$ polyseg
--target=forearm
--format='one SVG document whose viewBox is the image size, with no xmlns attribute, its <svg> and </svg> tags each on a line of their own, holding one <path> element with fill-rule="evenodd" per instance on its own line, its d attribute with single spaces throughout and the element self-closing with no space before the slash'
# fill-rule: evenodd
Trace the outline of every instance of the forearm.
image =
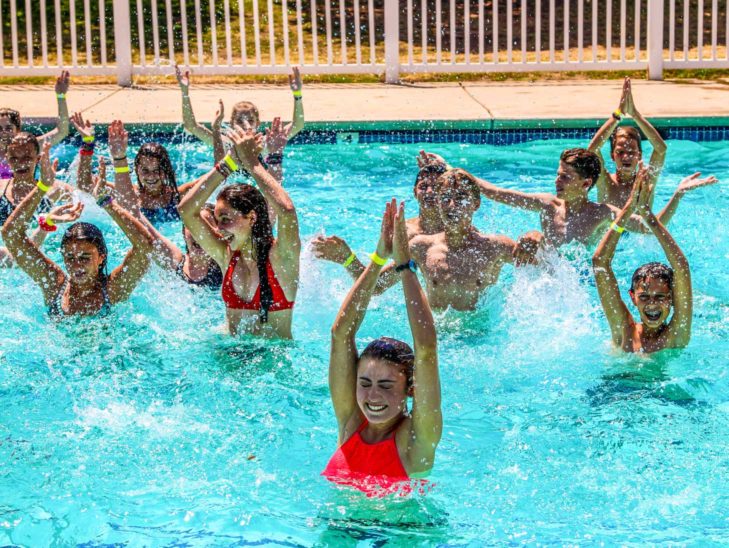
<svg viewBox="0 0 729 548">
<path fill-rule="evenodd" d="M 213 130 L 212 133 L 213 146 L 214 156 L 214 160 L 216 163 L 221 161 L 225 156 L 226 153 L 223 139 L 222 134 L 219 130 Z"/>
<path fill-rule="evenodd" d="M 26 231 L 31 220 L 43 197 L 43 193 L 36 187 L 21 202 L 10 215 L 2 229 L 3 240 L 12 254 L 16 254 L 16 250 L 23 240 L 27 240 Z"/>
<path fill-rule="evenodd" d="M 178 209 L 183 219 L 199 216 L 201 209 L 213 193 L 220 185 L 225 180 L 223 176 L 217 169 L 213 169 L 201 177 L 190 190 L 186 192 L 179 205 Z"/>
<path fill-rule="evenodd" d="M 294 100 L 293 121 L 291 130 L 288 138 L 291 139 L 303 129 L 305 122 L 303 102 L 303 99 L 299 98 Z"/>
<path fill-rule="evenodd" d="M 77 185 L 78 189 L 86 193 L 90 194 L 93 192 L 92 169 L 92 165 L 93 155 L 79 154 L 77 174 Z"/>
<path fill-rule="evenodd" d="M 65 96 L 62 98 L 58 98 L 58 106 L 59 120 L 57 126 L 56 142 L 60 142 L 68 136 L 70 132 L 70 120 L 68 106 Z"/>
<path fill-rule="evenodd" d="M 338 337 L 353 337 L 359 328 L 365 316 L 376 283 L 382 267 L 378 265 L 373 261 L 367 267 L 362 274 L 356 281 L 350 291 L 347 295 L 339 311 L 332 329 L 333 336 Z"/>
<path fill-rule="evenodd" d="M 149 253 L 153 251 L 154 238 L 147 230 L 143 224 L 130 212 L 123 207 L 118 203 L 113 201 L 103 207 L 114 221 L 122 230 L 134 247 Z"/>
<path fill-rule="evenodd" d="M 588 150 L 594 153 L 602 149 L 604 145 L 610 138 L 612 134 L 619 124 L 619 120 L 611 115 L 598 130 L 592 139 L 588 146 Z"/>
<path fill-rule="evenodd" d="M 683 196 L 683 193 L 676 191 L 671 198 L 664 208 L 658 213 L 657 218 L 663 226 L 669 225 L 668 224 L 676 212 Z"/>
<path fill-rule="evenodd" d="M 416 351 L 425 351 L 429 349 L 435 352 L 437 339 L 433 316 L 426 295 L 420 284 L 416 274 L 410 270 L 404 270 L 401 275 L 408 317 Z"/>
<path fill-rule="evenodd" d="M 541 210 L 544 204 L 539 196 L 517 191 L 502 188 L 483 179 L 477 178 L 477 184 L 481 193 L 489 199 L 507 205 L 535 211 Z"/>
<path fill-rule="evenodd" d="M 197 122 L 194 113 L 189 94 L 190 93 L 183 90 L 182 97 L 182 104 L 183 122 L 185 130 L 204 142 L 210 144 L 212 137 L 212 132 Z"/>
<path fill-rule="evenodd" d="M 140 216 L 140 200 L 136 190 L 133 185 L 131 179 L 131 170 L 126 153 L 123 157 L 113 158 L 113 166 L 115 175 L 114 184 L 116 195 L 122 207 L 130 211 L 134 216 Z"/>
<path fill-rule="evenodd" d="M 619 230 L 624 230 L 622 215 L 617 217 L 607 230 L 597 247 L 593 257 L 593 265 L 606 269 L 611 268 L 611 263 L 613 258 L 622 232 Z"/>
<path fill-rule="evenodd" d="M 658 153 L 661 160 L 661 164 L 667 148 L 666 144 L 660 134 L 652 124 L 638 112 L 635 110 L 632 116 L 636 124 L 646 137 L 653 147 L 654 151 L 654 154 Z"/>
<path fill-rule="evenodd" d="M 680 248 L 670 233 L 656 216 L 651 211 L 644 216 L 649 227 L 657 239 L 663 249 L 670 264 L 677 271 L 683 268 L 688 268 L 688 261 Z"/>
<path fill-rule="evenodd" d="M 251 174 L 257 182 L 260 189 L 269 204 L 276 212 L 280 216 L 290 212 L 294 210 L 294 206 L 287 192 L 263 166 L 260 162 L 256 162 L 250 171 Z"/>
<path fill-rule="evenodd" d="M 32 233 L 30 237 L 30 241 L 37 247 L 40 249 L 43 244 L 49 233 L 46 231 L 39 229 L 41 228 L 36 228 Z"/>
</svg>

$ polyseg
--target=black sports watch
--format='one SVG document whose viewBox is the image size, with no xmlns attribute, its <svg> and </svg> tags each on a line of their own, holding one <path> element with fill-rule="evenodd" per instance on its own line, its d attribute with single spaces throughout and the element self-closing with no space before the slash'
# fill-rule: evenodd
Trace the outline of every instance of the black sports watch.
<svg viewBox="0 0 729 548">
<path fill-rule="evenodd" d="M 417 264 L 414 260 L 410 259 L 409 262 L 396 266 L 395 269 L 396 272 L 401 272 L 405 270 L 409 270 L 413 272 L 416 272 L 417 268 Z"/>
</svg>

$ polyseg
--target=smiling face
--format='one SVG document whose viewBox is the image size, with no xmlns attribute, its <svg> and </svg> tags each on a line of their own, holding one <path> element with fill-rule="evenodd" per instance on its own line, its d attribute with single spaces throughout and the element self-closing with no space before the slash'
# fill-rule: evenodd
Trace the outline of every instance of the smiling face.
<svg viewBox="0 0 729 548">
<path fill-rule="evenodd" d="M 438 204 L 435 188 L 435 185 L 439 175 L 435 173 L 425 173 L 421 171 L 418 177 L 418 179 L 414 188 L 414 194 L 421 210 L 427 210 L 437 208 Z"/>
<path fill-rule="evenodd" d="M 561 160 L 560 162 L 555 182 L 556 194 L 558 198 L 567 200 L 585 195 L 591 186 L 591 180 L 581 176 L 574 167 Z"/>
<path fill-rule="evenodd" d="M 91 242 L 84 240 L 70 240 L 62 247 L 62 254 L 67 272 L 72 282 L 78 285 L 84 285 L 95 283 L 99 275 L 99 270 L 105 260 L 105 255 L 101 254 L 95 245 Z"/>
<path fill-rule="evenodd" d="M 29 142 L 23 143 L 11 143 L 7 150 L 7 161 L 16 178 L 32 178 L 35 172 L 36 166 L 40 157 L 36 148 L 33 143 Z"/>
<path fill-rule="evenodd" d="M 357 383 L 356 396 L 358 405 L 368 422 L 378 424 L 394 421 L 399 421 L 406 410 L 408 390 L 407 376 L 403 367 L 383 359 L 366 356 L 360 359 L 357 368 Z"/>
<path fill-rule="evenodd" d="M 669 284 L 666 280 L 656 277 L 647 277 L 635 285 L 634 289 L 630 291 L 630 295 L 633 302 L 639 312 L 642 323 L 647 327 L 651 329 L 656 329 L 662 326 L 667 320 L 670 314 L 672 307 L 673 293 Z"/>
<path fill-rule="evenodd" d="M 136 162 L 136 173 L 140 186 L 140 191 L 152 195 L 159 195 L 164 192 L 165 182 L 164 173 L 159 159 L 151 156 L 140 156 Z"/>
<path fill-rule="evenodd" d="M 257 131 L 260 124 L 260 119 L 257 108 L 252 103 L 244 101 L 236 104 L 232 109 L 230 122 L 232 126 L 238 129 L 250 129 L 254 131 Z"/>
<path fill-rule="evenodd" d="M 255 211 L 251 211 L 245 214 L 234 208 L 223 199 L 219 197 L 215 205 L 214 215 L 215 221 L 215 227 L 225 241 L 230 245 L 232 249 L 238 249 L 251 238 L 252 227 L 255 223 L 256 219 L 256 215 Z"/>
</svg>

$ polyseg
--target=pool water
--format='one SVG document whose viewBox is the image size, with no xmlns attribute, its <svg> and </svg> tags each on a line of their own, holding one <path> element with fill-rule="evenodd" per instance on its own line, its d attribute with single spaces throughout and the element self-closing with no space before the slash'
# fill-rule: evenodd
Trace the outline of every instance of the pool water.
<svg viewBox="0 0 729 548">
<path fill-rule="evenodd" d="M 332 486 L 319 475 L 336 447 L 336 427 L 327 385 L 329 328 L 351 283 L 341 266 L 317 261 L 305 250 L 294 325 L 295 343 L 229 338 L 224 329 L 224 310 L 219 295 L 195 289 L 153 268 L 130 300 L 104 319 L 72 319 L 55 325 L 47 320 L 40 291 L 18 269 L 0 272 L 0 464 L 0 545 L 131 545 L 382 546 L 562 543 L 567 544 L 670 543 L 702 545 L 729 543 L 729 246 L 726 239 L 727 186 L 723 183 L 688 194 L 669 228 L 691 261 L 695 306 L 693 335 L 689 348 L 646 357 L 623 355 L 611 349 L 608 329 L 589 272 L 590 251 L 574 245 L 542 267 L 506 268 L 475 313 L 437 313 L 445 427 L 431 479 L 434 485 L 426 496 L 377 500 Z M 417 214 L 412 194 L 418 145 L 295 145 L 286 153 L 286 185 L 298 209 L 304 242 L 321 232 L 345 237 L 362 258 L 375 247 L 384 202 L 392 196 L 407 200 L 408 214 Z M 509 146 L 431 145 L 427 148 L 495 183 L 551 193 L 560 151 L 585 142 L 554 140 Z M 682 177 L 698 170 L 729 180 L 728 144 L 671 141 L 655 204 L 662 207 Z M 410 340 L 401 290 L 396 287 L 374 301 L 360 333 L 361 344 L 381 334 Z M 538 216 L 484 200 L 474 222 L 481 230 L 514 236 L 538 226 Z M 614 266 L 625 291 L 634 268 L 651 260 L 666 260 L 654 238 L 630 234 L 621 240 Z M 187 141 L 175 147 L 173 160 L 184 183 L 211 167 L 210 151 Z M 89 204 L 83 217 L 104 226 L 111 248 L 110 266 L 117 265 L 129 245 L 103 212 Z M 54 151 L 67 169 L 76 149 L 66 145 Z M 48 239 L 49 254 L 58 260 L 59 232 Z M 163 231 L 182 244 L 180 226 L 171 224 Z"/>
</svg>

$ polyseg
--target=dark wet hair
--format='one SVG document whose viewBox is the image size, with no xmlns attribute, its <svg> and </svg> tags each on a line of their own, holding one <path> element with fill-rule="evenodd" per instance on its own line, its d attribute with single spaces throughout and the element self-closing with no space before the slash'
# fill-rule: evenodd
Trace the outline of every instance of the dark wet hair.
<svg viewBox="0 0 729 548">
<path fill-rule="evenodd" d="M 658 279 L 666 283 L 671 291 L 673 287 L 674 271 L 668 266 L 659 262 L 652 262 L 641 266 L 633 273 L 630 291 L 633 292 L 638 284 L 650 279 Z"/>
<path fill-rule="evenodd" d="M 173 167 L 167 150 L 163 145 L 154 142 L 152 143 L 146 143 L 141 146 L 134 159 L 134 169 L 138 179 L 140 188 L 143 188 L 143 184 L 139 178 L 137 171 L 139 167 L 139 162 L 140 158 L 154 158 L 158 160 L 160 169 L 161 169 L 165 183 L 173 190 L 173 198 L 171 203 L 175 205 L 179 204 L 180 197 L 176 181 L 175 171 Z"/>
<path fill-rule="evenodd" d="M 610 144 L 611 154 L 613 153 L 616 145 L 617 138 L 621 136 L 625 136 L 630 138 L 634 140 L 637 144 L 638 150 L 642 152 L 642 138 L 640 133 L 638 129 L 631 126 L 620 126 L 614 131 L 610 137 Z"/>
<path fill-rule="evenodd" d="M 359 360 L 366 358 L 385 360 L 399 366 L 403 367 L 406 375 L 408 389 L 412 386 L 413 382 L 414 362 L 415 356 L 411 347 L 406 343 L 402 341 L 388 337 L 381 337 L 370 342 L 365 348 L 359 356 Z"/>
<path fill-rule="evenodd" d="M 64 234 L 61 243 L 61 248 L 72 241 L 86 241 L 94 245 L 100 255 L 105 256 L 99 267 L 98 274 L 103 285 L 106 286 L 108 279 L 107 265 L 108 259 L 108 251 L 104 237 L 100 229 L 92 224 L 84 222 L 76 222 L 69 227 Z"/>
<path fill-rule="evenodd" d="M 21 130 L 21 120 L 19 111 L 9 108 L 0 108 L 0 117 L 4 116 L 9 118 L 10 122 L 15 126 L 17 130 Z"/>
<path fill-rule="evenodd" d="M 20 146 L 28 144 L 32 144 L 35 150 L 36 154 L 40 154 L 40 144 L 36 136 L 32 133 L 23 131 L 24 132 L 20 132 L 14 136 L 9 146 Z"/>
<path fill-rule="evenodd" d="M 218 200 L 223 200 L 232 208 L 244 214 L 255 211 L 256 215 L 256 220 L 252 227 L 252 239 L 256 255 L 260 289 L 260 319 L 264 324 L 268 319 L 268 311 L 273 303 L 273 293 L 268 279 L 267 264 L 274 238 L 266 200 L 258 189 L 248 184 L 233 184 L 226 187 L 218 196 Z"/>
<path fill-rule="evenodd" d="M 560 157 L 560 161 L 572 167 L 580 176 L 591 180 L 590 190 L 594 186 L 598 179 L 601 172 L 601 164 L 599 159 L 595 153 L 583 148 L 574 148 L 563 151 Z"/>
<path fill-rule="evenodd" d="M 435 184 L 438 192 L 443 185 L 467 187 L 471 193 L 475 203 L 479 207 L 481 202 L 480 193 L 480 189 L 474 176 L 465 170 L 460 168 L 454 168 L 447 171 L 440 176 Z"/>
</svg>

